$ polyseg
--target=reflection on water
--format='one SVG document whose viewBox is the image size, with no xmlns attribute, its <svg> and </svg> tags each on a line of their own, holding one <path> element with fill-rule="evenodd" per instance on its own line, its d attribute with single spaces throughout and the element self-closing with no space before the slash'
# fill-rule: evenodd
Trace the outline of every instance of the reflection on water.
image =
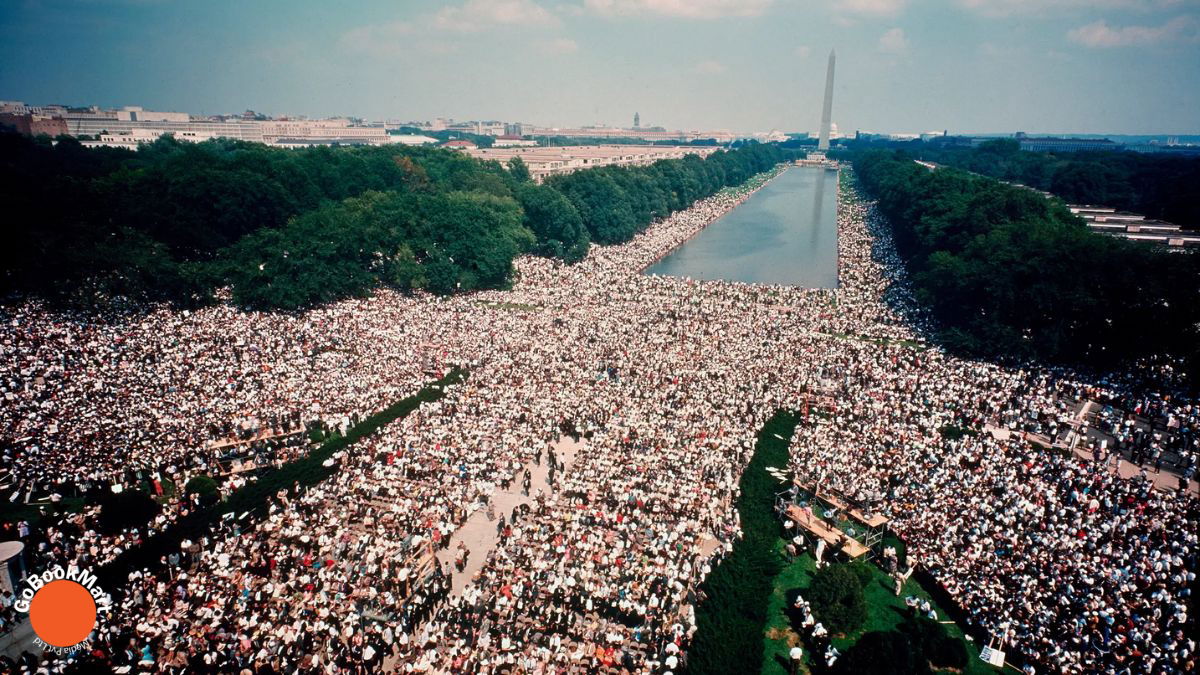
<svg viewBox="0 0 1200 675">
<path fill-rule="evenodd" d="M 710 280 L 716 279 L 757 283 L 773 283 L 807 287 L 833 288 L 837 286 L 836 172 L 814 167 L 793 167 L 774 179 L 744 203 L 713 223 L 649 268 L 645 273 Z"/>
</svg>

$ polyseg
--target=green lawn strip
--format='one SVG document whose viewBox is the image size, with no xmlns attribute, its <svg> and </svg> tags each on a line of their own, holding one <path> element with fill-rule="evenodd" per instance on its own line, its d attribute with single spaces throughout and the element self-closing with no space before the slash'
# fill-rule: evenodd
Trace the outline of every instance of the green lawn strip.
<svg viewBox="0 0 1200 675">
<path fill-rule="evenodd" d="M 524 303 L 500 302 L 492 302 L 480 300 L 476 302 L 485 307 L 492 309 L 508 310 L 513 311 L 540 311 L 544 308 L 539 305 L 528 304 Z"/>
<path fill-rule="evenodd" d="M 785 565 L 773 582 L 773 590 L 768 607 L 770 614 L 764 634 L 763 675 L 788 675 L 785 665 L 790 647 L 783 635 L 792 630 L 786 613 L 788 591 L 799 588 L 802 594 L 809 584 L 815 571 L 815 561 L 811 555 L 806 554 Z M 833 645 L 844 654 L 864 634 L 871 631 L 893 631 L 900 626 L 909 611 L 903 599 L 910 595 L 929 600 L 934 605 L 940 621 L 948 620 L 948 613 L 935 602 L 928 592 L 912 579 L 906 583 L 899 596 L 894 595 L 894 581 L 877 566 L 869 565 L 874 574 L 864 591 L 868 608 L 868 619 L 861 629 L 849 635 L 832 639 Z M 955 624 L 942 624 L 949 636 L 964 642 L 969 658 L 965 672 L 969 674 L 995 674 L 998 670 L 979 659 L 979 644 L 966 640 L 960 627 Z M 780 540 L 774 551 L 782 558 L 786 555 L 783 550 L 784 543 Z M 806 666 L 811 656 L 806 649 L 805 660 Z M 1017 673 L 1015 669 L 1005 669 L 1005 672 Z"/>
<path fill-rule="evenodd" d="M 771 467 L 785 468 L 788 460 L 788 441 L 801 415 L 780 410 L 766 424 L 758 435 L 754 453 L 740 480 L 741 493 L 737 506 L 744 535 L 734 545 L 732 553 L 715 568 L 701 587 L 705 598 L 696 609 L 697 630 L 688 657 L 688 673 L 763 673 L 769 675 L 788 675 L 788 651 L 793 644 L 801 644 L 786 615 L 788 591 L 808 589 L 815 571 L 815 561 L 809 553 L 792 560 L 785 553 L 782 529 L 774 511 L 774 496 L 781 486 L 765 469 Z M 897 630 L 909 614 L 904 598 L 910 595 L 931 601 L 941 621 L 948 621 L 950 616 L 914 578 L 907 581 L 899 596 L 893 595 L 894 581 L 872 563 L 870 580 L 864 590 L 869 615 L 862 628 L 848 635 L 832 639 L 833 645 L 844 654 L 865 634 L 872 631 L 889 632 Z M 965 674 L 994 674 L 998 670 L 979 659 L 979 644 L 966 639 L 958 624 L 941 624 L 947 635 L 964 643 L 968 656 Z M 894 546 L 904 564 L 906 552 L 902 541 L 890 534 L 884 537 L 884 544 Z M 806 668 L 811 654 L 805 649 Z"/>
<path fill-rule="evenodd" d="M 766 471 L 767 467 L 785 468 L 788 457 L 788 441 L 800 416 L 794 413 L 779 411 L 767 422 L 759 433 L 754 453 L 740 479 L 740 495 L 737 507 L 744 536 L 736 542 L 730 555 L 717 566 L 701 586 L 705 598 L 696 609 L 697 630 L 688 655 L 689 673 L 735 673 L 756 672 L 761 669 L 763 654 L 762 644 L 764 627 L 769 617 L 768 606 L 771 597 L 773 580 L 782 568 L 782 561 L 773 548 L 779 539 L 779 525 L 774 513 L 774 495 L 780 484 Z"/>
<path fill-rule="evenodd" d="M 923 351 L 929 348 L 928 345 L 916 341 L 905 339 L 899 339 L 883 337 L 874 337 L 862 335 L 854 335 L 842 333 L 827 333 L 818 331 L 817 334 L 838 339 L 847 340 L 852 340 L 877 344 L 884 345 L 896 344 L 904 347 Z"/>
<path fill-rule="evenodd" d="M 456 368 L 442 379 L 429 383 L 417 393 L 399 401 L 350 428 L 345 435 L 335 435 L 305 456 L 259 474 L 258 478 L 237 490 L 226 499 L 206 508 L 201 509 L 176 522 L 168 529 L 149 538 L 140 546 L 125 552 L 99 570 L 97 576 L 109 591 L 121 586 L 131 570 L 158 568 L 164 555 L 178 550 L 184 538 L 196 540 L 205 535 L 221 517 L 230 514 L 240 518 L 243 513 L 258 518 L 265 514 L 271 497 L 281 490 L 290 490 L 297 484 L 305 487 L 317 484 L 338 470 L 337 465 L 325 466 L 325 461 L 386 425 L 409 414 L 423 403 L 439 400 L 443 395 L 446 386 L 462 382 L 467 375 L 466 371 Z"/>
<path fill-rule="evenodd" d="M 52 521 L 57 517 L 51 502 L 47 500 L 40 502 L 27 503 L 21 502 L 5 502 L 0 505 L 0 522 L 18 523 L 23 520 L 29 523 L 31 527 L 36 529 L 48 516 Z M 84 499 L 79 497 L 64 497 L 58 507 L 57 513 L 80 513 L 84 505 Z"/>
</svg>

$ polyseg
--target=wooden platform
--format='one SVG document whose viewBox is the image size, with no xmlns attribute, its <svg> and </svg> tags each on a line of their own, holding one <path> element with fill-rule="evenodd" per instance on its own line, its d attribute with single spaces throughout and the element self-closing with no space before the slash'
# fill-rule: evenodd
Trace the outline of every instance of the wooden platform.
<svg viewBox="0 0 1200 675">
<path fill-rule="evenodd" d="M 869 517 L 857 507 L 851 507 L 835 496 L 827 492 L 819 492 L 812 486 L 798 480 L 794 483 L 804 491 L 814 496 L 819 500 L 825 502 L 837 510 L 846 513 L 848 517 L 870 529 L 875 529 L 884 526 L 889 522 L 887 518 L 879 514 L 874 514 Z"/>
<path fill-rule="evenodd" d="M 213 442 L 208 445 L 208 449 L 213 450 L 254 443 L 254 442 L 294 436 L 306 433 L 302 430 L 278 433 L 270 431 L 264 432 L 248 439 L 243 440 L 236 438 L 228 438 Z"/>
<path fill-rule="evenodd" d="M 850 518 L 871 529 L 876 529 L 885 526 L 889 521 L 887 518 L 879 514 L 873 514 L 869 517 L 857 508 L 852 508 L 847 511 Z"/>
<path fill-rule="evenodd" d="M 869 548 L 836 528 L 830 526 L 817 516 L 806 517 L 800 507 L 795 505 L 789 505 L 785 512 L 788 517 L 799 526 L 836 549 L 839 549 L 853 560 L 866 555 L 870 552 Z"/>
</svg>

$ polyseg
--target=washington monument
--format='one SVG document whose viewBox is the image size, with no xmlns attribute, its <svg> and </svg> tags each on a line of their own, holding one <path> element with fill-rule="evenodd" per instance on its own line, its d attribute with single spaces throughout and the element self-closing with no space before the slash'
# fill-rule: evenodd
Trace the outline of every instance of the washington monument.
<svg viewBox="0 0 1200 675">
<path fill-rule="evenodd" d="M 819 132 L 819 138 L 817 150 L 823 152 L 829 150 L 829 140 L 831 120 L 831 115 L 835 61 L 835 51 L 831 49 L 828 61 L 824 100 L 821 120 Z"/>
</svg>

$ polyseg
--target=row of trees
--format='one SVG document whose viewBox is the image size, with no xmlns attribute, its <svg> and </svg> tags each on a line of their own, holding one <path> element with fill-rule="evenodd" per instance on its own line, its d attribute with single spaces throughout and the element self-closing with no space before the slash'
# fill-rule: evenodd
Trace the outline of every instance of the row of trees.
<svg viewBox="0 0 1200 675">
<path fill-rule="evenodd" d="M 1190 252 L 1174 252 L 1092 233 L 1056 199 L 1047 199 L 1035 192 L 953 169 L 927 170 L 903 152 L 870 151 L 855 158 L 856 173 L 892 224 L 898 249 L 907 260 L 917 298 L 934 312 L 946 346 L 977 355 L 1028 357 L 1112 367 L 1149 355 L 1195 355 L 1200 317 L 1200 258 Z"/>
<path fill-rule="evenodd" d="M 1185 157 L 1117 151 L 1110 152 L 1038 153 L 1021 151 L 1017 140 L 1000 139 L 983 143 L 977 148 L 923 145 L 920 154 L 924 158 L 1002 180 L 1015 182 L 1053 193 L 1070 203 L 1105 205 L 1170 221 L 1191 228 L 1200 228 L 1200 157 Z"/>
<path fill-rule="evenodd" d="M 442 149 L 408 147 L 280 149 L 225 139 L 190 145 L 165 137 L 136 151 L 83 147 L 72 138 L 36 139 L 0 133 L 0 195 L 9 209 L 9 251 L 0 280 L 0 291 L 88 301 L 116 296 L 194 304 L 212 301 L 215 290 L 229 286 L 237 303 L 258 308 L 294 309 L 368 292 L 379 285 L 441 293 L 502 286 L 510 280 L 513 257 L 525 251 L 573 262 L 583 259 L 592 241 L 608 244 L 625 241 L 652 221 L 774 165 L 785 153 L 774 146 L 752 145 L 705 159 L 663 160 L 647 167 L 584 171 L 537 186 L 518 158 L 506 167 Z"/>
<path fill-rule="evenodd" d="M 722 188 L 741 184 L 757 173 L 767 170 L 786 158 L 786 153 L 775 146 L 754 144 L 728 152 L 717 152 L 704 159 L 692 154 L 678 160 L 661 160 L 645 167 L 606 167 L 548 178 L 546 185 L 566 196 L 577 210 L 593 241 L 604 245 L 627 241 L 656 219 L 688 207 L 696 200 L 710 196 Z"/>
</svg>

